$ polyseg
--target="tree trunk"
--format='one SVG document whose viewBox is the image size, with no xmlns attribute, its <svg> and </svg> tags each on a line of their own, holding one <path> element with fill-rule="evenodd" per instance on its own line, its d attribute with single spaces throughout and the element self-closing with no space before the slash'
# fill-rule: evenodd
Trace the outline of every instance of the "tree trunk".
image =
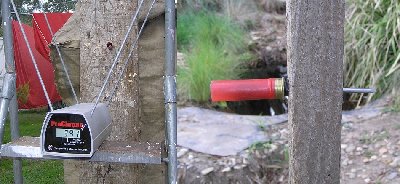
<svg viewBox="0 0 400 184">
<path fill-rule="evenodd" d="M 164 70 L 165 50 L 164 31 L 165 23 L 163 13 L 160 15 L 148 21 L 139 40 L 139 79 L 140 79 L 139 83 L 140 93 L 139 97 L 140 107 L 140 121 L 142 125 L 140 141 L 144 142 L 146 141 L 164 143 L 165 139 L 165 116 L 164 103 L 163 82 Z M 166 170 L 164 164 L 160 165 L 146 165 L 141 172 L 141 183 L 157 184 L 161 184 L 165 183 L 165 174 Z M 158 9 L 164 10 L 163 1 L 161 1 L 161 8 L 156 8 L 152 11 L 156 13 Z"/>
<path fill-rule="evenodd" d="M 123 39 L 130 23 L 132 15 L 136 11 L 137 1 L 126 0 L 92 1 L 86 0 L 81 1 L 80 14 L 81 19 L 80 28 L 80 86 L 81 102 L 93 102 L 98 94 L 118 49 L 121 45 Z M 140 128 L 139 113 L 139 101 L 138 64 L 137 55 L 135 55 L 129 65 L 116 94 L 109 106 L 112 117 L 112 131 L 107 140 L 120 141 L 139 141 Z M 71 183 L 140 183 L 138 179 L 139 165 L 134 165 L 82 162 L 74 162 L 73 164 L 77 166 L 75 175 L 79 176 L 78 181 L 65 180 Z M 120 61 L 125 61 L 129 53 L 130 48 L 136 36 L 137 30 L 137 24 L 136 24 L 120 57 Z M 118 72 L 114 72 L 109 83 L 102 100 L 109 95 L 116 80 Z M 110 50 L 107 47 L 107 42 L 111 42 L 114 48 Z M 123 65 L 121 64 L 115 68 L 120 69 Z"/>
<path fill-rule="evenodd" d="M 344 0 L 323 1 L 319 0 L 289 0 L 287 7 L 288 30 L 288 68 L 290 85 L 289 108 L 289 129 L 291 133 L 289 159 L 290 183 L 304 184 L 340 183 L 340 165 L 341 115 L 343 72 L 342 68 L 344 45 Z"/>
<path fill-rule="evenodd" d="M 113 124 L 117 126 L 114 130 L 112 140 L 123 140 L 128 137 L 132 140 L 157 142 L 164 143 L 165 139 L 165 127 L 163 85 L 164 61 L 165 56 L 164 49 L 164 0 L 158 0 L 151 11 L 148 21 L 143 31 L 138 43 L 137 57 L 139 58 L 139 64 L 136 59 L 126 75 L 130 77 L 123 80 L 123 91 L 119 90 L 119 95 L 111 107 L 114 118 Z M 77 94 L 80 92 L 79 86 L 81 81 L 85 92 L 81 102 L 91 102 L 97 93 L 114 56 L 127 29 L 132 14 L 136 9 L 124 12 L 114 10 L 115 3 L 91 4 L 77 2 L 76 11 L 63 28 L 54 35 L 53 44 L 57 44 L 60 48 Z M 94 168 L 84 167 L 84 171 L 77 169 L 82 167 L 79 161 L 64 160 L 64 179 L 66 183 L 81 183 L 87 181 L 85 176 L 89 176 L 89 183 L 102 182 L 111 183 L 111 179 L 104 179 L 109 176 L 103 176 L 110 170 L 119 175 L 119 171 L 113 166 L 93 164 Z M 51 54 L 55 64 L 57 85 L 64 102 L 71 106 L 75 103 L 69 85 L 66 80 L 65 74 L 53 45 Z M 165 165 L 141 165 L 140 171 L 137 183 L 165 183 Z M 143 22 L 152 1 L 144 1 L 137 21 L 140 26 Z M 106 49 L 106 42 L 110 42 L 115 46 L 112 51 Z M 119 16 L 118 23 L 114 22 L 110 24 L 106 21 L 114 18 Z M 139 171 L 134 167 L 130 167 L 127 173 Z M 80 67 L 87 68 L 83 71 L 80 75 Z M 127 43 L 133 43 L 132 35 Z M 119 181 L 131 183 L 129 179 Z M 96 170 L 95 174 L 85 171 Z M 127 56 L 122 55 L 121 62 Z M 117 111 L 117 107 L 124 111 Z M 97 174 L 101 178 L 97 181 Z M 96 13 L 90 14 L 88 10 Z M 83 29 L 75 29 L 79 26 Z M 102 58 L 97 60 L 91 58 Z M 93 11 L 99 9 L 103 11 Z M 128 118 L 127 113 L 131 113 Z M 80 56 L 82 61 L 80 64 Z M 127 103 L 124 105 L 125 99 Z"/>
</svg>

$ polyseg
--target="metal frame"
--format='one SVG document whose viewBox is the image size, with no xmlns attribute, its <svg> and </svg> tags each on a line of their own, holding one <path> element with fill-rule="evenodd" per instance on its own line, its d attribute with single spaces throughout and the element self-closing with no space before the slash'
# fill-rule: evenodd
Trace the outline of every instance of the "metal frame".
<svg viewBox="0 0 400 184">
<path fill-rule="evenodd" d="M 176 94 L 176 70 L 175 66 L 176 60 L 176 17 L 175 0 L 165 0 L 165 50 L 166 54 L 165 63 L 165 77 L 164 86 L 166 127 L 167 132 L 166 133 L 167 140 L 166 141 L 168 156 L 168 183 L 173 184 L 177 183 L 177 151 L 176 147 L 177 143 L 177 114 L 176 101 L 177 103 Z"/>
<path fill-rule="evenodd" d="M 176 104 L 177 100 L 176 95 L 176 72 L 175 68 L 176 60 L 176 13 L 175 0 L 165 0 L 165 52 L 166 56 L 165 61 L 164 91 L 165 103 L 166 142 L 165 142 L 168 158 L 162 158 L 162 153 L 163 145 L 159 143 L 112 143 L 105 141 L 89 161 L 104 162 L 134 163 L 159 164 L 166 161 L 168 168 L 168 183 L 173 184 L 177 183 L 177 151 L 176 147 L 177 143 L 177 109 Z M 13 49 L 13 40 L 10 7 L 10 0 L 2 0 L 2 12 L 4 36 L 4 41 L 6 61 L 6 69 L 7 73 L 4 82 L 3 92 L 0 97 L 1 98 L 0 115 L 0 156 L 14 158 L 14 183 L 23 184 L 21 158 L 32 159 L 47 159 L 40 153 L 40 138 L 24 137 L 20 138 L 19 134 L 17 101 L 16 97 L 15 72 Z M 4 135 L 4 125 L 8 110 L 10 112 L 11 126 L 12 142 L 1 146 L 1 142 Z M 66 159 L 58 157 L 50 157 L 50 159 Z"/>
<path fill-rule="evenodd" d="M 4 135 L 4 128 L 5 120 L 7 116 L 7 110 L 10 114 L 10 120 L 11 134 L 12 142 L 16 140 L 20 137 L 19 133 L 18 110 L 18 105 L 16 97 L 16 92 L 15 69 L 14 59 L 13 44 L 13 37 L 11 17 L 10 6 L 10 0 L 2 0 L 1 8 L 2 16 L 4 48 L 5 53 L 6 75 L 7 76 L 3 82 L 3 89 L 1 98 L 0 117 L 0 145 L 2 144 L 2 140 Z M 20 159 L 14 159 L 13 163 L 14 183 L 23 183 L 22 170 L 22 163 Z"/>
</svg>

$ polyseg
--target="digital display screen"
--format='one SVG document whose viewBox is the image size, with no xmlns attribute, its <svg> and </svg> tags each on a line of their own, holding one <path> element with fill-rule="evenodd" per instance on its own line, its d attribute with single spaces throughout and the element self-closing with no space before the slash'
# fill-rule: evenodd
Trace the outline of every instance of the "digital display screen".
<svg viewBox="0 0 400 184">
<path fill-rule="evenodd" d="M 56 137 L 65 138 L 75 138 L 80 139 L 80 129 L 64 129 L 56 128 Z"/>
<path fill-rule="evenodd" d="M 47 120 L 46 127 L 42 136 L 44 136 L 43 147 L 44 151 L 48 153 L 52 152 L 57 153 L 80 154 L 91 154 L 91 135 L 88 124 L 86 122 L 84 116 L 75 114 L 58 113 L 56 114 L 52 114 L 50 118 Z"/>
</svg>

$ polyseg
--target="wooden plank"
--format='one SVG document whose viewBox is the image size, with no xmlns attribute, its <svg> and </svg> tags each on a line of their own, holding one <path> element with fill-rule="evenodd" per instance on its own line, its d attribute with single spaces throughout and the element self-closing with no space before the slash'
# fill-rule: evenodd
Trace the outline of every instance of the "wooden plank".
<svg viewBox="0 0 400 184">
<path fill-rule="evenodd" d="M 290 164 L 289 168 L 290 174 L 290 183 L 340 183 L 340 165 L 341 113 L 343 72 L 342 67 L 344 48 L 344 0 L 321 1 L 317 0 L 289 0 L 287 5 L 288 33 L 288 69 L 290 85 L 289 106 L 289 129 L 291 133 L 290 144 Z"/>
</svg>

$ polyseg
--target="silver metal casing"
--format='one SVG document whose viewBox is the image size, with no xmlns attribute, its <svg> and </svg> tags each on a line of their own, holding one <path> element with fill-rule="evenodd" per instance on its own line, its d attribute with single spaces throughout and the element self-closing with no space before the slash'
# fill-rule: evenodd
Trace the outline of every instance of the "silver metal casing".
<svg viewBox="0 0 400 184">
<path fill-rule="evenodd" d="M 72 106 L 48 112 L 43 124 L 41 134 L 41 145 L 40 145 L 43 156 L 71 157 L 91 157 L 101 144 L 107 138 L 111 131 L 111 124 L 112 120 L 107 105 L 103 103 L 99 103 L 91 116 L 91 112 L 94 106 L 94 103 L 80 103 Z M 45 132 L 51 118 L 54 114 L 70 114 L 79 115 L 83 116 L 89 129 L 90 135 L 91 148 L 90 153 L 86 154 L 66 153 L 55 152 L 45 151 Z"/>
</svg>

